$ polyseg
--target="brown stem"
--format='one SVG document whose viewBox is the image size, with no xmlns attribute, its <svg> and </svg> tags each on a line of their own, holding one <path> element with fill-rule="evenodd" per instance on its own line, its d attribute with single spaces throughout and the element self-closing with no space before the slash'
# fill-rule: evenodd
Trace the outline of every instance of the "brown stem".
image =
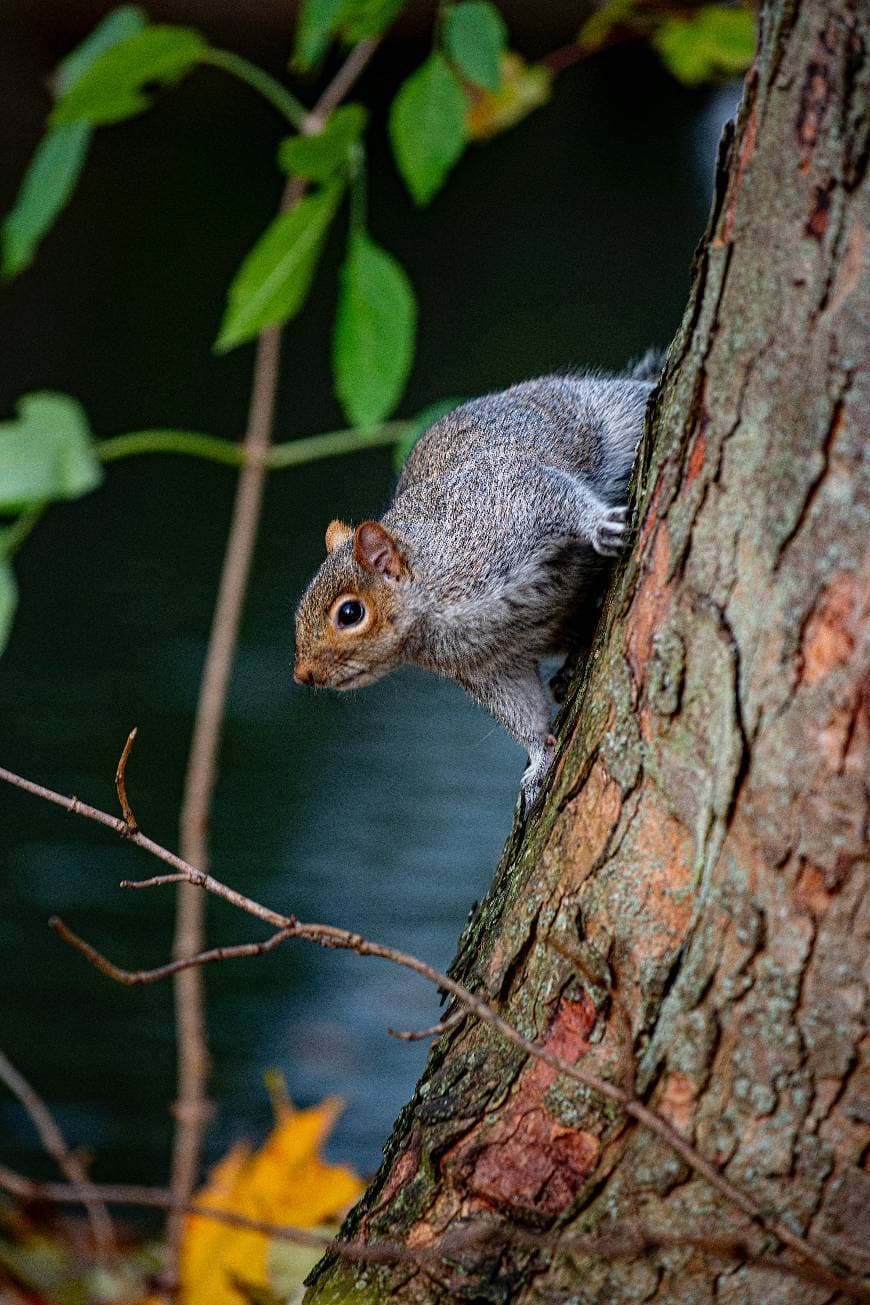
<svg viewBox="0 0 870 1305">
<path fill-rule="evenodd" d="M 453 1028 L 465 1018 L 466 1013 L 465 1009 L 459 1009 L 435 1025 L 425 1029 L 402 1031 L 388 1027 L 387 1032 L 390 1036 L 400 1040 L 409 1041 L 416 1041 L 439 1036 Z"/>
<path fill-rule="evenodd" d="M 240 473 L 201 683 L 186 774 L 180 824 L 180 845 L 183 858 L 205 869 L 209 863 L 208 827 L 223 721 L 261 509 L 279 378 L 282 328 L 270 326 L 258 336 L 247 428 L 242 444 L 246 460 Z M 202 976 L 198 966 L 176 965 L 175 1000 L 178 1053 L 178 1089 L 170 1190 L 178 1203 L 189 1199 L 196 1181 L 205 1129 L 211 1112 L 206 1093 L 209 1068 Z M 325 90 L 301 131 L 316 135 L 361 74 L 373 54 L 378 42 L 364 41 L 355 47 Z M 178 963 L 203 950 L 205 897 L 190 883 L 179 884 L 173 958 Z M 166 1285 L 175 1287 L 183 1219 L 176 1210 L 168 1220 Z M 289 179 L 280 202 L 283 212 L 297 203 L 305 191 L 305 181 Z"/>
<path fill-rule="evenodd" d="M 130 833 L 137 833 L 138 825 L 128 799 L 126 788 L 126 768 L 130 753 L 138 731 L 135 726 L 128 735 L 117 766 L 115 780 L 117 794 L 124 818 L 125 823 Z"/>
<path fill-rule="evenodd" d="M 84 1204 L 91 1228 L 97 1257 L 103 1262 L 108 1262 L 117 1256 L 117 1245 L 113 1226 L 102 1198 L 92 1192 L 85 1168 L 80 1158 L 70 1149 L 46 1104 L 23 1076 L 4 1054 L 0 1051 L 0 1079 L 18 1099 L 33 1123 L 43 1146 L 69 1181 L 71 1198 Z"/>
</svg>

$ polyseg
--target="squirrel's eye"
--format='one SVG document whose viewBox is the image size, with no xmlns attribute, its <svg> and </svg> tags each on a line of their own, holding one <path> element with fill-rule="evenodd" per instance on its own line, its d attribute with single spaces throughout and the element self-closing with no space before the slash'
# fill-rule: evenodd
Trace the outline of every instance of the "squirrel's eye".
<svg viewBox="0 0 870 1305">
<path fill-rule="evenodd" d="M 365 607 L 359 600 L 351 599 L 342 603 L 336 614 L 336 624 L 342 627 L 349 627 L 359 624 L 365 616 Z"/>
</svg>

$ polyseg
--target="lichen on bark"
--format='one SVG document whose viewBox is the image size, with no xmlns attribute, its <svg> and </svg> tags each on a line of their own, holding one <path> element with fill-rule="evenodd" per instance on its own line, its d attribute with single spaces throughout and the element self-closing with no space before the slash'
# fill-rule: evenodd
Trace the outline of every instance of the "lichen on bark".
<svg viewBox="0 0 870 1305">
<path fill-rule="evenodd" d="M 759 54 L 747 82 L 736 131 L 725 133 L 708 231 L 696 259 L 690 300 L 652 411 L 636 477 L 638 545 L 612 584 L 592 656 L 559 722 L 560 749 L 546 800 L 525 827 L 516 826 L 487 896 L 464 933 L 452 971 L 530 1038 L 639 1094 L 768 1210 L 851 1266 L 855 1246 L 870 1244 L 870 1079 L 866 1019 L 870 910 L 866 891 L 868 714 L 868 317 L 866 269 L 867 54 L 857 5 L 780 0 L 762 11 Z M 348 1289 L 402 1301 L 551 1302 L 671 1301 L 821 1305 L 830 1291 L 757 1265 L 678 1244 L 615 1260 L 557 1248 L 556 1237 L 642 1228 L 669 1236 L 731 1233 L 771 1256 L 781 1249 L 655 1137 L 592 1093 L 505 1045 L 493 1031 L 467 1018 L 434 1045 L 424 1077 L 396 1124 L 381 1168 L 342 1235 L 425 1248 L 454 1236 L 442 1258 L 374 1267 L 327 1257 L 314 1273 L 307 1301 L 339 1300 Z"/>
</svg>

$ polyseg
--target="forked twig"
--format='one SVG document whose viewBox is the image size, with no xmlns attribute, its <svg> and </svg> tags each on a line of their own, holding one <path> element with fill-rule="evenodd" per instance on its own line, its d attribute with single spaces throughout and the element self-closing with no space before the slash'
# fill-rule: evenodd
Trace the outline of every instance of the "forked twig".
<svg viewBox="0 0 870 1305">
<path fill-rule="evenodd" d="M 150 970 L 129 971 L 115 965 L 65 925 L 59 917 L 54 916 L 49 919 L 49 925 L 61 938 L 84 956 L 99 971 L 113 980 L 126 986 L 141 986 L 162 980 L 185 969 L 201 966 L 212 962 L 238 958 L 264 955 L 291 936 L 284 928 L 264 941 L 217 947 L 202 952 L 193 957 L 181 958 Z"/>
</svg>

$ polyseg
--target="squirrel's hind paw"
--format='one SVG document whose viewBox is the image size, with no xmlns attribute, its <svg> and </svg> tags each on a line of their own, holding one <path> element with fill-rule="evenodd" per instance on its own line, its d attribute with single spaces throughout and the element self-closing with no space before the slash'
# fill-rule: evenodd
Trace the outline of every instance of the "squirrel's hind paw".
<svg viewBox="0 0 870 1305">
<path fill-rule="evenodd" d="M 539 795 L 543 782 L 552 763 L 556 745 L 555 735 L 548 734 L 540 747 L 536 747 L 530 754 L 529 764 L 522 776 L 521 787 L 524 803 L 524 811 L 526 816 Z"/>
<path fill-rule="evenodd" d="M 597 553 L 606 557 L 617 557 L 626 551 L 630 545 L 632 532 L 628 520 L 628 505 L 621 505 L 608 509 L 594 527 L 592 537 L 592 546 Z"/>
</svg>

